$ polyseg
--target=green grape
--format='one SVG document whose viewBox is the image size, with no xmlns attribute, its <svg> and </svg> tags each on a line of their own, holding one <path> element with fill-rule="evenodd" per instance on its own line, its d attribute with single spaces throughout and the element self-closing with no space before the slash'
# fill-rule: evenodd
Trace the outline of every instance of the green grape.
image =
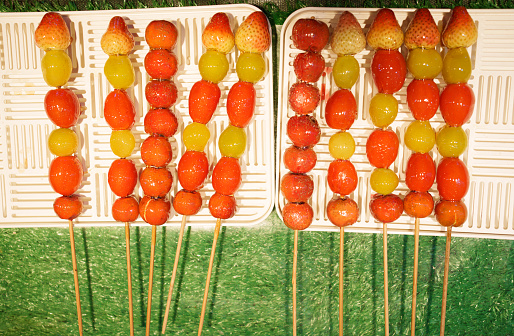
<svg viewBox="0 0 514 336">
<path fill-rule="evenodd" d="M 218 83 L 223 80 L 227 73 L 229 69 L 229 64 L 227 58 L 224 54 L 214 50 L 207 50 L 201 57 L 198 65 L 199 69 L 202 79 L 215 83 Z"/>
<path fill-rule="evenodd" d="M 432 79 L 436 77 L 441 72 L 443 64 L 442 58 L 439 52 L 434 49 L 417 48 L 410 51 L 407 60 L 407 68 L 412 74 L 415 79 Z"/>
<path fill-rule="evenodd" d="M 110 146 L 113 153 L 117 156 L 121 158 L 125 158 L 131 155 L 135 147 L 135 138 L 130 130 L 113 130 L 111 134 L 110 141 Z"/>
<path fill-rule="evenodd" d="M 355 152 L 355 143 L 354 139 L 350 133 L 345 131 L 341 131 L 332 135 L 329 141 L 329 151 L 332 157 L 336 159 L 348 160 Z"/>
<path fill-rule="evenodd" d="M 183 142 L 187 150 L 199 151 L 203 151 L 210 137 L 210 132 L 206 125 L 199 123 L 193 122 L 184 128 L 182 136 L 183 138 Z"/>
<path fill-rule="evenodd" d="M 236 71 L 240 81 L 255 83 L 262 79 L 264 75 L 266 68 L 266 64 L 264 59 L 261 54 L 253 53 L 244 53 L 240 54 L 236 64 Z"/>
<path fill-rule="evenodd" d="M 445 82 L 448 84 L 466 83 L 470 78 L 472 69 L 471 60 L 466 48 L 461 47 L 459 48 L 449 49 L 445 56 L 443 60 L 443 67 L 442 72 Z"/>
<path fill-rule="evenodd" d="M 435 132 L 431 126 L 429 121 L 424 121 L 416 120 L 409 125 L 405 133 L 404 140 L 405 144 L 410 150 L 414 152 L 425 153 L 429 152 L 433 147 L 435 143 Z"/>
<path fill-rule="evenodd" d="M 353 55 L 345 55 L 343 56 L 338 56 L 333 66 L 332 73 L 335 82 L 338 87 L 344 89 L 350 89 L 356 82 L 359 76 L 360 68 L 358 62 Z"/>
<path fill-rule="evenodd" d="M 244 129 L 234 126 L 230 125 L 220 135 L 218 144 L 220 152 L 223 156 L 238 158 L 244 153 L 246 146 L 246 134 Z"/>
<path fill-rule="evenodd" d="M 395 190 L 399 183 L 399 178 L 391 169 L 387 168 L 376 168 L 372 173 L 370 177 L 370 186 L 375 192 L 380 194 L 387 195 L 391 193 Z"/>
<path fill-rule="evenodd" d="M 43 77 L 45 81 L 49 86 L 56 87 L 60 87 L 66 84 L 71 76 L 72 68 L 72 63 L 70 58 L 67 53 L 62 50 L 50 50 L 46 52 L 41 61 L 41 65 L 42 69 Z"/>
<path fill-rule="evenodd" d="M 383 128 L 389 126 L 395 119 L 398 113 L 398 102 L 394 96 L 390 94 L 378 93 L 371 99 L 370 103 L 369 112 L 372 122 L 376 127 Z"/>
<path fill-rule="evenodd" d="M 48 146 L 51 153 L 57 156 L 69 156 L 73 154 L 77 151 L 78 147 L 78 137 L 76 133 L 72 130 L 67 128 L 59 128 L 52 131 L 49 136 L 48 141 Z"/>
<path fill-rule="evenodd" d="M 464 153 L 467 146 L 467 137 L 465 131 L 460 127 L 453 127 L 446 125 L 437 133 L 436 140 L 437 147 L 440 154 L 444 157 L 457 157 Z"/>
<path fill-rule="evenodd" d="M 116 89 L 126 89 L 133 85 L 135 78 L 135 74 L 133 66 L 128 56 L 126 55 L 113 55 L 108 58 L 105 64 L 104 69 L 104 73 L 107 79 L 112 86 Z"/>
</svg>

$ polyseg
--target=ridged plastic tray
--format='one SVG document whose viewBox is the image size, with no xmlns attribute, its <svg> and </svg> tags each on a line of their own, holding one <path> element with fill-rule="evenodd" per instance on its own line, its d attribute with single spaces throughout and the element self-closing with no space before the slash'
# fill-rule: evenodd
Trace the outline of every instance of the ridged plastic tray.
<svg viewBox="0 0 514 336">
<path fill-rule="evenodd" d="M 468 83 L 475 93 L 476 102 L 473 117 L 463 127 L 468 135 L 469 145 L 461 159 L 467 164 L 471 177 L 470 189 L 464 201 L 468 208 L 468 219 L 464 225 L 453 230 L 455 236 L 514 239 L 514 92 L 513 87 L 514 65 L 514 10 L 468 10 L 478 26 L 478 42 L 468 49 L 472 62 L 472 77 Z M 343 11 L 347 10 L 354 14 L 366 34 L 379 9 L 335 8 L 304 8 L 293 13 L 283 25 L 280 40 L 279 107 L 277 125 L 277 191 L 276 206 L 279 216 L 286 201 L 280 192 L 280 178 L 288 172 L 282 161 L 283 151 L 292 144 L 286 134 L 287 119 L 295 114 L 288 106 L 288 89 L 296 80 L 293 67 L 293 59 L 300 51 L 294 47 L 291 38 L 292 28 L 297 19 L 314 17 L 327 23 L 332 33 Z M 359 180 L 357 189 L 351 196 L 358 203 L 361 213 L 357 223 L 344 229 L 350 232 L 363 232 L 376 233 L 382 231 L 382 224 L 374 220 L 370 213 L 368 204 L 372 195 L 369 180 L 372 168 L 366 157 L 365 150 L 366 139 L 374 128 L 369 118 L 368 110 L 370 99 L 377 91 L 373 83 L 370 68 L 373 51 L 368 47 L 356 56 L 360 67 L 360 76 L 352 91 L 356 97 L 358 108 L 358 118 L 350 130 L 356 141 L 356 151 L 351 160 L 357 169 Z M 327 169 L 332 159 L 328 151 L 328 140 L 336 131 L 328 127 L 324 119 L 324 107 L 329 96 L 337 89 L 329 72 L 337 57 L 328 46 L 321 52 L 327 63 L 327 76 L 323 76 L 317 84 L 322 91 L 322 101 L 314 113 L 322 129 L 321 141 L 314 147 L 319 159 L 314 170 L 310 172 L 314 180 L 315 190 L 311 201 L 314 211 L 314 220 L 309 230 L 339 230 L 327 219 L 326 204 L 334 196 L 326 182 Z M 406 163 L 411 153 L 403 143 L 405 129 L 413 119 L 406 102 L 406 88 L 412 79 L 410 73 L 403 88 L 395 95 L 399 102 L 399 114 L 392 127 L 400 137 L 400 150 L 397 158 L 391 168 L 400 176 L 400 184 L 395 193 L 405 195 L 408 190 L 404 182 Z M 414 234 L 414 219 L 404 214 L 396 222 L 388 224 L 388 232 L 398 234 Z M 432 216 L 421 220 L 420 233 L 424 235 L 442 235 L 446 231 Z M 404 32 L 414 15 L 415 9 L 393 9 Z M 449 18 L 450 9 L 430 10 L 441 32 Z M 444 123 L 439 112 L 430 122 L 437 131 Z M 442 91 L 444 83 L 440 75 L 435 81 Z M 438 195 L 435 185 L 430 192 L 437 201 Z M 440 158 L 435 147 L 432 155 L 438 163 Z M 402 46 L 401 52 L 405 57 L 408 51 Z"/>
<path fill-rule="evenodd" d="M 84 182 L 79 192 L 86 210 L 74 222 L 79 225 L 102 226 L 124 225 L 113 220 L 110 209 L 115 198 L 107 183 L 107 172 L 112 161 L 116 159 L 109 146 L 110 129 L 103 117 L 103 106 L 105 98 L 112 89 L 103 74 L 103 67 L 107 58 L 100 46 L 100 40 L 112 16 L 123 16 L 136 42 L 134 50 L 129 56 L 136 70 L 136 84 L 128 90 L 134 101 L 137 110 L 136 123 L 132 130 L 138 140 L 132 157 L 138 168 L 144 167 L 140 155 L 140 144 L 148 135 L 144 133 L 143 119 L 149 108 L 144 96 L 144 86 L 149 79 L 144 69 L 143 60 L 149 49 L 144 40 L 145 27 L 153 20 L 162 19 L 171 21 L 178 27 L 178 42 L 174 50 L 179 62 L 178 72 L 174 79 L 179 91 L 178 100 L 173 109 L 180 121 L 179 132 L 171 139 L 174 158 L 169 166 L 175 181 L 169 196 L 173 196 L 179 190 L 176 167 L 185 149 L 181 142 L 181 129 L 191 121 L 188 114 L 188 95 L 193 84 L 201 78 L 198 69 L 198 60 L 205 50 L 201 41 L 202 30 L 216 12 L 227 12 L 233 32 L 248 14 L 259 10 L 253 6 L 241 4 L 235 5 L 80 12 L 61 12 L 71 31 L 73 42 L 67 51 L 73 61 L 73 73 L 68 85 L 79 97 L 83 113 L 76 129 L 79 134 L 80 150 L 78 154 L 83 163 L 85 172 Z M 47 177 L 52 155 L 47 148 L 47 137 L 55 127 L 46 116 L 43 105 L 44 96 L 49 89 L 42 77 L 40 62 L 43 54 L 34 43 L 34 32 L 44 13 L 0 13 L 0 227 L 27 227 L 68 225 L 55 215 L 52 206 L 54 199 L 59 196 L 50 186 Z M 273 208 L 274 194 L 274 136 L 272 58 L 271 49 L 264 54 L 268 68 L 265 78 L 256 84 L 257 102 L 254 119 L 246 129 L 248 138 L 246 151 L 241 159 L 243 184 L 235 195 L 238 207 L 236 215 L 231 219 L 224 221 L 224 225 L 254 225 L 267 217 Z M 228 90 L 238 79 L 234 68 L 239 52 L 235 49 L 228 55 L 230 66 L 229 75 L 219 84 L 222 92 L 219 106 L 210 124 L 211 140 L 206 149 L 211 167 L 221 158 L 217 145 L 218 136 L 228 124 L 226 101 Z M 199 214 L 189 217 L 187 223 L 198 226 L 216 224 L 207 207 L 208 199 L 214 193 L 209 177 L 201 193 L 205 202 Z M 174 214 L 166 225 L 180 224 L 181 216 Z M 138 185 L 135 196 L 141 196 L 142 191 Z M 146 224 L 139 218 L 135 225 Z"/>
</svg>

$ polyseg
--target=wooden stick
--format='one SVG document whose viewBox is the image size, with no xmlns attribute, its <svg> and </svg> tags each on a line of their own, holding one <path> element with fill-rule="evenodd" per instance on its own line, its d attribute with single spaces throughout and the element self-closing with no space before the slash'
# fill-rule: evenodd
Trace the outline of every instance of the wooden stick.
<svg viewBox="0 0 514 336">
<path fill-rule="evenodd" d="M 413 285 L 412 300 L 411 323 L 411 336 L 415 335 L 416 311 L 417 286 L 418 274 L 418 270 L 419 248 L 419 226 L 420 222 L 419 218 L 415 218 L 415 225 L 414 240 L 415 238 L 414 247 L 414 256 L 413 279 Z"/>
<path fill-rule="evenodd" d="M 177 245 L 172 275 L 169 291 L 168 295 L 166 308 L 164 317 L 164 321 L 162 329 L 162 334 L 165 334 L 165 331 L 167 324 L 171 302 L 174 285 L 175 280 L 178 267 L 179 259 L 184 232 L 187 216 L 183 216 Z"/>
<path fill-rule="evenodd" d="M 447 229 L 446 244 L 445 257 L 444 272 L 443 285 L 442 304 L 441 317 L 440 336 L 443 336 L 445 331 L 445 319 L 446 315 L 447 295 L 448 284 L 449 268 L 450 253 L 451 241 L 452 226 L 448 226 Z"/>
<path fill-rule="evenodd" d="M 383 252 L 384 274 L 384 302 L 385 324 L 385 335 L 388 336 L 389 334 L 389 317 L 388 306 L 389 308 L 388 301 L 388 267 L 387 244 L 387 223 L 383 223 Z"/>
<path fill-rule="evenodd" d="M 343 334 L 343 295 L 344 275 L 343 271 L 344 253 L 344 227 L 340 227 L 340 245 L 339 268 L 339 335 L 342 336 Z"/>
<path fill-rule="evenodd" d="M 150 264 L 149 285 L 148 294 L 147 309 L 146 332 L 146 336 L 149 336 L 150 332 L 151 311 L 152 293 L 153 281 L 154 261 L 156 241 L 156 230 L 157 226 L 156 225 L 152 225 L 152 232 L 151 249 Z"/>
<path fill-rule="evenodd" d="M 128 287 L 129 309 L 130 332 L 130 336 L 134 336 L 134 326 L 133 311 L 132 286 L 131 269 L 131 265 L 130 242 L 130 226 L 127 221 L 125 224 L 125 233 L 126 247 L 127 269 Z"/>
<path fill-rule="evenodd" d="M 210 280 L 211 276 L 217 242 L 221 225 L 221 220 L 222 219 L 218 218 L 216 224 L 214 233 L 214 237 L 212 245 L 210 259 L 207 276 L 204 294 L 201 314 L 199 328 L 198 332 L 198 336 L 200 336 L 202 332 L 203 324 L 205 316 L 206 307 L 209 289 Z"/>
<path fill-rule="evenodd" d="M 82 315 L 81 310 L 80 293 L 79 289 L 78 270 L 76 257 L 75 242 L 74 235 L 73 224 L 72 220 L 69 220 L 70 244 L 71 245 L 72 261 L 75 288 L 76 298 L 77 312 L 79 331 L 80 336 L 82 336 L 83 332 Z"/>
<path fill-rule="evenodd" d="M 298 230 L 294 230 L 294 243 L 293 260 L 293 264 L 292 287 L 293 309 L 293 336 L 297 336 L 297 326 L 296 313 L 297 309 L 296 300 L 297 285 L 296 280 L 297 266 L 298 244 Z"/>
</svg>

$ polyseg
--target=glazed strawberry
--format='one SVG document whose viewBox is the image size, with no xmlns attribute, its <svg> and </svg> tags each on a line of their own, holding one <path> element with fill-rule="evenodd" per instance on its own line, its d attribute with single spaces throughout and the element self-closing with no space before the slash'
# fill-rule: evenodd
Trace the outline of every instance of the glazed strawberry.
<svg viewBox="0 0 514 336">
<path fill-rule="evenodd" d="M 218 85 L 204 80 L 200 80 L 194 84 L 190 91 L 189 98 L 189 113 L 193 121 L 204 124 L 207 124 L 210 120 L 217 107 L 221 95 L 221 91 Z"/>
<path fill-rule="evenodd" d="M 353 55 L 362 51 L 366 45 L 366 38 L 360 25 L 355 17 L 352 13 L 345 11 L 341 16 L 332 36 L 331 45 L 332 50 L 339 56 L 346 55 Z"/>
<path fill-rule="evenodd" d="M 64 20 L 59 13 L 51 12 L 44 15 L 35 32 L 35 42 L 37 46 L 43 50 L 65 50 L 70 45 L 71 41 L 70 33 Z"/>
<path fill-rule="evenodd" d="M 379 49 L 394 50 L 400 48 L 403 42 L 404 36 L 393 11 L 389 9 L 385 8 L 379 11 L 367 34 L 367 43 L 374 49 Z"/>
<path fill-rule="evenodd" d="M 251 14 L 244 20 L 236 32 L 235 37 L 235 43 L 240 52 L 261 53 L 269 49 L 271 41 L 268 20 L 263 12 L 258 11 Z"/>
<path fill-rule="evenodd" d="M 405 46 L 410 50 L 417 48 L 421 48 L 434 49 L 440 41 L 440 33 L 436 24 L 430 12 L 427 8 L 417 9 L 414 17 L 405 33 Z"/>
<path fill-rule="evenodd" d="M 101 39 L 101 47 L 104 52 L 109 55 L 126 55 L 133 49 L 134 45 L 134 40 L 133 36 L 128 29 L 125 22 L 123 18 L 119 16 L 114 16 L 110 21 L 107 30 L 103 35 Z"/>
<path fill-rule="evenodd" d="M 452 10 L 452 14 L 442 34 L 442 41 L 445 46 L 450 49 L 462 47 L 468 47 L 472 45 L 476 42 L 478 35 L 477 27 L 464 6 L 457 6 Z"/>
<path fill-rule="evenodd" d="M 208 49 L 213 49 L 222 53 L 227 53 L 231 51 L 234 46 L 235 42 L 234 34 L 231 29 L 229 20 L 228 16 L 224 13 L 216 13 L 210 20 L 204 30 L 202 34 L 202 42 L 204 46 Z"/>
<path fill-rule="evenodd" d="M 252 119 L 254 112 L 256 101 L 256 92 L 252 83 L 239 81 L 232 86 L 227 97 L 227 114 L 232 125 L 242 128 L 246 127 Z"/>
<path fill-rule="evenodd" d="M 311 84 L 303 82 L 299 82 L 292 85 L 289 91 L 289 103 L 293 111 L 299 114 L 307 114 L 315 110 L 318 105 L 320 101 L 320 96 L 318 88 Z"/>
</svg>

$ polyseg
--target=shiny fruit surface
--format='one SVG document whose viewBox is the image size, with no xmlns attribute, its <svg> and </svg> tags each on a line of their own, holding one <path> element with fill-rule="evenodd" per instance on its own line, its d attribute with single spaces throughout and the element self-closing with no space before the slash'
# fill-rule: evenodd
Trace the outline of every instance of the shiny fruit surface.
<svg viewBox="0 0 514 336">
<path fill-rule="evenodd" d="M 407 100 L 408 106 L 414 118 L 418 120 L 426 121 L 430 119 L 434 116 L 438 109 L 440 100 L 438 87 L 432 79 L 425 80 L 414 80 L 407 86 Z"/>
<path fill-rule="evenodd" d="M 72 69 L 72 63 L 70 58 L 67 53 L 62 50 L 50 50 L 46 52 L 41 61 L 41 66 L 44 79 L 48 86 L 56 87 L 60 87 L 65 85 L 68 81 L 71 75 Z"/>
<path fill-rule="evenodd" d="M 82 211 L 83 207 L 82 202 L 77 195 L 71 195 L 69 196 L 63 196 L 56 198 L 53 204 L 54 211 L 59 218 L 67 220 L 72 220 L 78 217 Z"/>
<path fill-rule="evenodd" d="M 439 52 L 434 49 L 415 48 L 417 49 L 410 50 L 409 54 L 407 58 L 407 67 L 409 71 L 415 79 L 432 79 L 438 76 L 442 69 L 443 63 L 442 58 Z"/>
<path fill-rule="evenodd" d="M 433 147 L 435 143 L 435 132 L 428 121 L 422 121 L 416 120 L 409 125 L 405 131 L 404 140 L 405 145 L 413 152 L 426 153 L 430 151 Z"/>
<path fill-rule="evenodd" d="M 169 200 L 161 198 L 154 199 L 148 196 L 144 196 L 141 200 L 139 204 L 139 213 L 142 219 L 146 222 L 151 225 L 161 225 L 165 223 L 168 219 L 170 214 L 171 205 Z"/>
<path fill-rule="evenodd" d="M 135 78 L 135 74 L 133 66 L 128 56 L 126 55 L 114 55 L 109 57 L 105 64 L 104 69 L 104 74 L 111 85 L 113 87 L 116 89 L 126 89 L 133 85 Z"/>
<path fill-rule="evenodd" d="M 164 167 L 171 161 L 173 153 L 172 152 L 172 148 L 170 142 L 164 137 L 153 135 L 144 140 L 141 146 L 141 157 L 143 161 L 147 166 L 160 167 Z"/>
<path fill-rule="evenodd" d="M 330 200 L 327 205 L 327 215 L 331 223 L 339 227 L 349 226 L 357 222 L 359 215 L 359 209 L 357 203 L 353 199 L 346 197 L 342 198 L 338 198 Z"/>
<path fill-rule="evenodd" d="M 182 133 L 182 137 L 183 143 L 187 150 L 198 151 L 203 151 L 208 142 L 210 138 L 210 132 L 206 125 L 204 124 L 193 122 L 185 127 Z"/>
<path fill-rule="evenodd" d="M 318 81 L 322 74 L 325 68 L 325 59 L 321 54 L 317 53 L 307 52 L 297 54 L 293 62 L 293 66 L 295 74 L 299 81 L 309 82 L 313 83 Z"/>
<path fill-rule="evenodd" d="M 173 178 L 171 172 L 165 168 L 145 167 L 141 172 L 139 178 L 141 188 L 142 187 L 144 194 L 153 197 L 165 197 L 169 192 L 172 186 Z"/>
<path fill-rule="evenodd" d="M 316 119 L 309 115 L 304 115 L 300 116 L 294 116 L 289 119 L 287 125 L 287 134 L 289 138 L 295 146 L 300 147 L 309 147 L 313 146 L 319 142 L 321 134 L 321 131 L 318 123 Z"/>
<path fill-rule="evenodd" d="M 464 153 L 467 147 L 468 142 L 466 132 L 460 127 L 453 127 L 446 125 L 440 130 L 439 130 L 436 136 L 436 140 L 437 148 L 440 154 L 444 157 L 458 157 Z"/>
<path fill-rule="evenodd" d="M 122 159 L 118 159 L 113 161 L 109 169 L 108 174 L 108 183 L 112 192 L 120 197 L 124 197 L 128 196 L 132 194 L 137 183 L 137 171 L 135 165 L 132 160 Z"/>
<path fill-rule="evenodd" d="M 129 130 L 134 125 L 136 112 L 132 101 L 127 92 L 123 90 L 116 89 L 109 93 L 105 100 L 104 107 L 104 117 L 109 126 L 114 130 Z"/>
<path fill-rule="evenodd" d="M 236 209 L 236 201 L 233 195 L 223 195 L 217 192 L 209 198 L 209 210 L 212 216 L 216 218 L 224 219 L 228 219 L 234 216 Z"/>
<path fill-rule="evenodd" d="M 77 152 L 78 148 L 78 137 L 76 133 L 72 130 L 67 128 L 59 128 L 52 131 L 49 136 L 48 141 L 48 147 L 50 151 L 53 155 L 60 156 L 69 156 Z"/>
<path fill-rule="evenodd" d="M 287 227 L 293 230 L 304 230 L 308 228 L 312 222 L 313 218 L 313 210 L 311 206 L 307 203 L 287 203 L 282 209 L 282 215 L 284 223 Z"/>
<path fill-rule="evenodd" d="M 56 125 L 63 128 L 68 128 L 76 125 L 81 112 L 80 109 L 80 103 L 75 93 L 69 89 L 64 89 L 54 89 L 47 92 L 44 99 L 44 108 L 49 119 Z"/>
<path fill-rule="evenodd" d="M 254 87 L 251 83 L 239 81 L 233 85 L 229 91 L 227 98 L 227 114 L 232 125 L 242 128 L 246 127 L 250 122 L 254 114 L 256 102 L 256 92 Z"/>
<path fill-rule="evenodd" d="M 413 153 L 410 157 L 407 163 L 405 181 L 409 189 L 420 192 L 425 192 L 429 190 L 434 183 L 436 175 L 436 168 L 435 163 L 428 153 Z"/>
<path fill-rule="evenodd" d="M 238 159 L 229 157 L 222 157 L 214 167 L 211 180 L 212 180 L 212 185 L 215 191 L 221 194 L 226 195 L 231 195 L 235 193 L 239 188 L 241 184 L 242 179 L 241 174 L 241 168 Z"/>
<path fill-rule="evenodd" d="M 303 82 L 297 82 L 290 87 L 288 99 L 291 109 L 295 112 L 299 114 L 306 114 L 310 113 L 316 109 L 319 104 L 320 100 L 320 94 L 319 89 L 315 86 L 311 84 Z"/>
<path fill-rule="evenodd" d="M 198 191 L 190 191 L 183 189 L 177 193 L 173 199 L 173 206 L 176 212 L 184 216 L 189 216 L 197 214 L 201 210 L 202 204 L 202 197 Z"/>
<path fill-rule="evenodd" d="M 344 131 L 340 131 L 331 136 L 329 143 L 329 151 L 331 156 L 336 159 L 348 160 L 354 154 L 355 150 L 355 140 L 349 132 Z"/>
<path fill-rule="evenodd" d="M 178 121 L 174 113 L 170 110 L 166 108 L 156 108 L 151 110 L 145 115 L 144 122 L 144 129 L 147 134 L 155 135 L 160 135 L 167 138 L 172 136 L 176 134 L 178 126 Z"/>
<path fill-rule="evenodd" d="M 454 201 L 459 201 L 465 196 L 468 190 L 470 181 L 469 180 L 469 173 L 464 163 L 459 158 L 444 158 L 438 165 L 436 176 L 437 188 L 442 199 Z"/>
<path fill-rule="evenodd" d="M 130 130 L 113 130 L 111 134 L 110 141 L 110 147 L 112 152 L 117 156 L 121 158 L 125 158 L 131 155 L 135 147 L 135 138 L 133 134 Z"/>
<path fill-rule="evenodd" d="M 412 217 L 417 218 L 424 218 L 429 216 L 432 212 L 434 208 L 434 204 L 433 197 L 427 192 L 421 192 L 411 191 L 405 196 L 404 201 L 404 209 L 405 213 Z"/>
<path fill-rule="evenodd" d="M 369 112 L 371 120 L 374 125 L 379 128 L 383 128 L 387 127 L 394 122 L 397 116 L 398 112 L 398 101 L 393 95 L 389 94 L 378 93 L 371 99 L 369 107 Z"/>
<path fill-rule="evenodd" d="M 154 49 L 146 54 L 144 61 L 144 65 L 145 69 L 149 76 L 153 79 L 157 79 L 162 80 L 171 78 L 176 74 L 177 70 L 178 63 L 175 55 L 171 51 L 164 49 Z"/>
<path fill-rule="evenodd" d="M 74 194 L 79 188 L 82 183 L 83 175 L 83 169 L 81 164 L 77 157 L 73 156 L 54 157 L 49 168 L 49 181 L 54 191 L 62 195 L 67 196 Z"/>
<path fill-rule="evenodd" d="M 296 203 L 305 202 L 311 197 L 314 189 L 314 184 L 311 176 L 303 174 L 297 174 L 289 172 L 283 176 L 281 182 L 280 189 L 283 195 L 287 200 L 287 201 Z"/>
<path fill-rule="evenodd" d="M 377 195 L 379 194 L 373 196 L 372 200 L 370 202 L 370 211 L 373 217 L 378 221 L 384 223 L 388 223 L 392 222 L 396 220 L 400 217 L 403 212 L 404 207 L 402 199 L 398 196 L 393 194 L 385 195 Z"/>
<path fill-rule="evenodd" d="M 471 76 L 472 67 L 471 60 L 466 48 L 461 47 L 459 48 L 449 49 L 445 56 L 444 55 L 442 72 L 444 80 L 447 84 L 467 83 Z"/>
<path fill-rule="evenodd" d="M 440 96 L 440 106 L 441 114 L 446 123 L 452 126 L 461 126 L 471 118 L 475 102 L 475 96 L 470 86 L 466 84 L 450 84 L 445 87 Z"/>
<path fill-rule="evenodd" d="M 350 161 L 346 160 L 335 160 L 330 163 L 327 174 L 327 181 L 330 188 L 333 192 L 342 195 L 348 195 L 352 193 L 356 188 L 358 183 L 358 178 L 356 170 L 354 166 Z"/>
<path fill-rule="evenodd" d="M 392 94 L 398 91 L 402 88 L 405 81 L 407 70 L 405 59 L 404 59 L 402 54 L 397 50 L 387 50 L 381 49 L 376 51 L 371 64 L 371 70 L 375 85 L 380 93 Z"/>
<path fill-rule="evenodd" d="M 310 171 L 314 168 L 317 161 L 317 156 L 315 152 L 312 148 L 300 148 L 293 145 L 287 148 L 284 153 L 283 158 L 284 164 L 286 168 L 292 172 L 300 174 L 306 173 Z"/>
<path fill-rule="evenodd" d="M 227 58 L 224 54 L 214 50 L 207 50 L 200 58 L 198 65 L 199 69 L 202 79 L 214 83 L 218 83 L 224 79 L 229 69 L 229 64 Z"/>
<path fill-rule="evenodd" d="M 391 169 L 385 168 L 375 168 L 371 174 L 370 179 L 370 185 L 373 191 L 379 194 L 386 195 L 391 194 L 397 187 L 399 183 L 399 179 L 397 175 Z"/>
<path fill-rule="evenodd" d="M 135 221 L 139 216 L 139 204 L 133 196 L 128 196 L 130 197 L 125 197 L 119 198 L 113 203 L 112 210 L 112 215 L 115 220 L 121 222 L 127 223 Z"/>
<path fill-rule="evenodd" d="M 399 145 L 399 139 L 395 132 L 389 130 L 375 129 L 368 138 L 366 144 L 366 154 L 369 161 L 372 166 L 380 168 L 387 168 L 395 161 L 398 153 Z"/>
<path fill-rule="evenodd" d="M 458 227 L 464 224 L 467 218 L 467 208 L 462 201 L 457 201 L 441 200 L 435 205 L 435 210 L 436 220 L 443 226 L 447 227 L 449 226 Z"/>
<path fill-rule="evenodd" d="M 335 83 L 339 88 L 344 89 L 350 89 L 356 82 L 359 76 L 360 71 L 360 67 L 358 62 L 353 55 L 344 55 L 342 56 L 338 56 L 333 66 L 332 73 L 333 78 Z"/>
<path fill-rule="evenodd" d="M 352 92 L 345 89 L 340 89 L 332 94 L 332 95 L 328 100 L 325 109 L 325 117 L 327 125 L 331 128 L 342 130 L 348 130 L 353 124 L 357 117 L 357 104 Z"/>
<path fill-rule="evenodd" d="M 191 191 L 197 190 L 201 188 L 209 172 L 209 163 L 206 155 L 204 152 L 190 151 L 186 151 L 182 156 L 179 162 L 177 169 L 178 175 L 178 179 L 181 186 L 185 189 Z"/>
<path fill-rule="evenodd" d="M 235 126 L 229 125 L 221 134 L 218 141 L 218 145 L 221 155 L 234 158 L 239 158 L 244 152 L 246 148 L 246 133 L 244 129 Z"/>
<path fill-rule="evenodd" d="M 236 63 L 236 72 L 240 81 L 252 83 L 256 83 L 262 79 L 265 73 L 266 69 L 266 62 L 261 54 L 253 53 L 244 53 L 240 54 Z"/>
<path fill-rule="evenodd" d="M 155 49 L 166 49 L 170 50 L 174 48 L 177 40 L 178 32 L 176 26 L 172 23 L 168 21 L 164 20 L 156 20 L 151 22 L 148 25 L 145 30 L 145 39 L 150 48 Z"/>
<path fill-rule="evenodd" d="M 168 108 L 172 106 L 176 102 L 178 93 L 176 85 L 172 81 L 166 80 L 153 80 L 148 82 L 145 88 L 145 95 L 146 99 L 150 105 L 155 108 Z"/>
<path fill-rule="evenodd" d="M 202 80 L 195 83 L 191 89 L 189 96 L 189 113 L 193 121 L 205 124 L 211 120 L 212 116 L 216 109 L 221 95 L 221 91 L 218 85 L 214 83 Z"/>
<path fill-rule="evenodd" d="M 292 40 L 295 47 L 301 50 L 319 53 L 326 45 L 329 39 L 329 30 L 327 24 L 321 21 L 316 20 L 312 18 L 303 18 L 298 20 L 297 20 L 293 26 L 292 35 Z"/>
</svg>

